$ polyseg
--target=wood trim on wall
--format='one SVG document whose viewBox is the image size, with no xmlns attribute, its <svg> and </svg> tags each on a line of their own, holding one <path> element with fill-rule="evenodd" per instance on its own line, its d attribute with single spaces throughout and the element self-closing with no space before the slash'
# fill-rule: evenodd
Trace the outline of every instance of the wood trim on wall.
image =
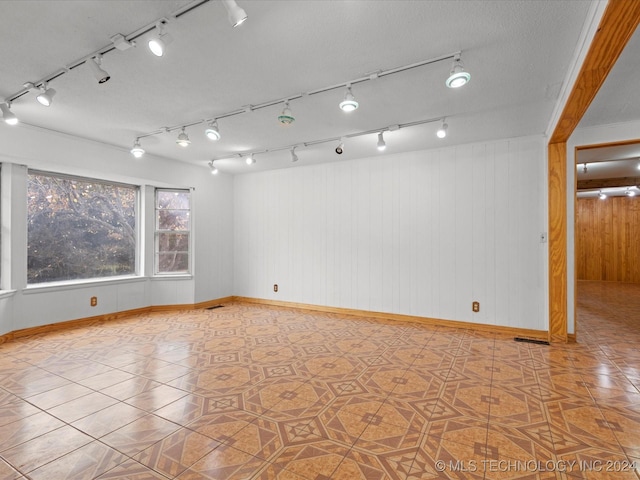
<svg viewBox="0 0 640 480">
<path fill-rule="evenodd" d="M 549 227 L 549 310 L 549 342 L 567 342 L 567 218 L 566 185 L 567 178 L 566 163 L 566 143 L 557 143 L 548 145 L 548 163 Z"/>
<path fill-rule="evenodd" d="M 609 0 L 587 54 L 548 145 L 549 219 L 549 341 L 568 342 L 567 286 L 568 282 L 567 261 L 567 226 L 566 143 L 582 118 L 631 37 L 640 23 L 640 1 L 630 0 Z"/>
<path fill-rule="evenodd" d="M 202 309 L 218 305 L 222 303 L 233 301 L 235 297 L 230 296 L 194 304 L 161 305 L 145 307 L 118 312 L 77 319 L 39 326 L 17 330 L 0 335 L 0 344 L 22 337 L 39 334 L 80 327 L 102 322 L 110 321 L 122 318 L 126 318 L 153 312 L 168 312 L 181 310 Z"/>
<path fill-rule="evenodd" d="M 454 328 L 472 329 L 478 331 L 486 331 L 543 340 L 547 340 L 548 336 L 547 331 L 483 324 L 426 317 L 380 312 L 317 305 L 282 301 L 270 300 L 248 297 L 235 297 L 236 301 L 246 303 L 251 303 L 306 310 L 317 311 L 325 313 L 335 313 L 360 317 L 373 318 L 396 321 L 411 322 L 426 325 L 444 326 Z"/>
<path fill-rule="evenodd" d="M 545 331 L 499 326 L 413 316 L 342 308 L 262 299 L 247 297 L 239 297 L 231 296 L 191 305 L 185 304 L 154 306 L 62 322 L 18 330 L 0 336 L 0 344 L 26 336 L 52 332 L 72 328 L 77 328 L 93 324 L 154 312 L 168 312 L 189 309 L 202 309 L 230 302 L 249 303 L 307 310 L 348 315 L 397 321 L 413 322 L 428 325 L 434 325 L 493 332 L 541 340 L 546 340 L 549 334 Z"/>
</svg>

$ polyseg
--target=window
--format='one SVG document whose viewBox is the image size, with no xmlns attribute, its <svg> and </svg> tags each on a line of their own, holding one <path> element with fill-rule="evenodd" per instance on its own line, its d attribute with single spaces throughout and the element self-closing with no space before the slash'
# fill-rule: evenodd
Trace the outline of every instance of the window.
<svg viewBox="0 0 640 480">
<path fill-rule="evenodd" d="M 155 257 L 155 274 L 166 274 L 189 273 L 190 269 L 190 233 L 191 229 L 190 214 L 190 192 L 185 190 L 156 189 L 156 208 Z"/>
<path fill-rule="evenodd" d="M 28 284 L 59 281 L 109 277 L 136 274 L 136 211 L 138 187 L 111 183 L 97 180 L 30 171 L 28 175 Z"/>
</svg>

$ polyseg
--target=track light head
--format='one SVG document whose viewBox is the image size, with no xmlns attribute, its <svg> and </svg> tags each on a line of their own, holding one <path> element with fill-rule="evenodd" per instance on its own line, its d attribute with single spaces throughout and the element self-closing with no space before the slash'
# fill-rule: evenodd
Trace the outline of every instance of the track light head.
<svg viewBox="0 0 640 480">
<path fill-rule="evenodd" d="M 340 155 L 343 153 L 344 149 L 344 143 L 341 139 L 338 145 L 335 150 L 336 154 Z"/>
<path fill-rule="evenodd" d="M 18 118 L 11 112 L 10 107 L 10 103 L 6 102 L 4 103 L 0 103 L 0 111 L 2 111 L 3 117 L 5 122 L 9 125 L 16 125 L 18 122 Z"/>
<path fill-rule="evenodd" d="M 462 63 L 460 54 L 455 54 L 450 74 L 445 83 L 447 87 L 452 88 L 458 88 L 463 86 L 469 82 L 471 77 L 469 73 L 465 71 Z"/>
<path fill-rule="evenodd" d="M 47 88 L 47 84 L 46 83 L 41 86 L 40 91 L 36 98 L 38 102 L 44 106 L 50 106 L 53 100 L 53 97 L 56 93 L 55 89 L 51 88 Z"/>
<path fill-rule="evenodd" d="M 601 191 L 600 190 L 598 197 L 599 195 L 599 199 L 603 200 L 607 198 L 607 195 Z"/>
<path fill-rule="evenodd" d="M 94 76 L 100 85 L 101 84 L 107 82 L 110 78 L 110 76 L 105 70 L 101 68 L 102 60 L 101 54 L 96 56 L 97 57 L 90 58 L 86 61 Z"/>
<path fill-rule="evenodd" d="M 628 188 L 627 188 L 625 192 L 625 194 L 629 197 L 634 197 L 636 194 L 636 192 Z"/>
<path fill-rule="evenodd" d="M 182 147 L 188 147 L 191 143 L 189 138 L 185 131 L 185 127 L 182 127 L 181 132 L 178 136 L 176 140 L 176 144 Z"/>
<path fill-rule="evenodd" d="M 139 142 L 139 139 L 136 139 L 132 148 L 129 152 L 136 158 L 140 158 L 144 155 L 145 151 L 141 146 Z"/>
<path fill-rule="evenodd" d="M 246 13 L 242 8 L 238 6 L 235 0 L 223 0 L 223 3 L 226 8 L 228 13 L 228 17 L 229 21 L 234 28 L 240 25 L 245 22 L 248 17 Z"/>
<path fill-rule="evenodd" d="M 583 173 L 586 174 L 588 172 L 587 163 L 585 162 L 583 166 Z"/>
<path fill-rule="evenodd" d="M 208 127 L 205 131 L 205 135 L 211 140 L 216 141 L 220 139 L 221 137 L 218 126 L 216 120 L 213 120 L 213 121 L 209 123 Z"/>
<path fill-rule="evenodd" d="M 383 132 L 379 132 L 378 135 L 377 149 L 380 151 L 384 151 L 386 148 L 386 142 L 384 141 Z"/>
<path fill-rule="evenodd" d="M 148 46 L 151 52 L 156 56 L 160 57 L 164 55 L 167 46 L 173 41 L 173 37 L 169 33 L 165 32 L 165 22 L 158 22 L 156 25 L 157 32 L 150 38 L 148 42 Z"/>
<path fill-rule="evenodd" d="M 247 165 L 251 165 L 256 163 L 256 161 L 252 153 L 246 157 L 245 161 Z"/>
<path fill-rule="evenodd" d="M 344 98 L 342 102 L 340 102 L 339 106 L 343 111 L 347 112 L 351 112 L 357 109 L 359 105 L 351 91 L 351 85 L 347 83 L 347 89 Z"/>
<path fill-rule="evenodd" d="M 283 125 L 285 126 L 289 126 L 291 124 L 295 121 L 295 117 L 293 116 L 291 111 L 289 107 L 289 101 L 285 102 L 285 106 L 282 112 L 278 117 L 278 121 Z"/>
<path fill-rule="evenodd" d="M 436 133 L 437 137 L 442 139 L 446 137 L 447 136 L 448 124 L 443 120 L 441 127 L 438 129 Z"/>
<path fill-rule="evenodd" d="M 212 175 L 217 175 L 218 173 L 218 169 L 215 167 L 213 159 L 212 161 L 210 161 L 208 165 L 209 165 L 210 169 Z"/>
<path fill-rule="evenodd" d="M 296 153 L 295 152 L 296 147 L 293 147 L 290 152 L 291 156 L 291 162 L 297 162 L 299 159 Z"/>
</svg>

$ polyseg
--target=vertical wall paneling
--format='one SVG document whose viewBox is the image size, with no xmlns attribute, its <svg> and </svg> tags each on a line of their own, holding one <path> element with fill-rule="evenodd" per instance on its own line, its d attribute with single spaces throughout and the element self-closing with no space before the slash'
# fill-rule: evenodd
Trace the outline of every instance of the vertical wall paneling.
<svg viewBox="0 0 640 480">
<path fill-rule="evenodd" d="M 481 232 L 474 232 L 473 227 L 474 202 L 473 193 L 473 176 L 472 165 L 482 158 L 473 158 L 476 147 L 465 145 L 455 149 L 455 181 L 449 187 L 448 196 L 455 204 L 455 232 L 452 240 L 455 245 L 455 295 L 454 299 L 455 307 L 452 318 L 467 321 L 471 321 L 472 312 L 470 307 L 473 289 L 472 283 L 473 277 L 473 249 L 476 236 Z"/>
<path fill-rule="evenodd" d="M 456 166 L 455 162 L 456 158 L 454 149 L 443 150 L 440 160 L 439 183 L 439 209 L 438 213 L 440 227 L 437 251 L 439 252 L 439 269 L 440 273 L 439 280 L 441 284 L 440 295 L 440 317 L 446 319 L 455 319 L 456 301 L 455 294 L 457 286 L 456 281 L 457 266 L 456 249 L 456 217 L 458 204 L 455 198 L 451 196 L 451 189 L 455 184 Z"/>
<path fill-rule="evenodd" d="M 487 293 L 488 280 L 491 276 L 488 267 L 486 252 L 487 238 L 490 225 L 488 225 L 487 190 L 487 172 L 490 168 L 490 163 L 486 158 L 487 145 L 478 145 L 473 148 L 471 171 L 471 186 L 469 194 L 469 201 L 471 202 L 472 252 L 471 290 L 470 295 L 472 301 L 479 301 L 481 306 L 479 313 L 470 313 L 474 320 L 485 324 L 487 319 L 486 310 L 491 308 Z M 471 312 L 471 306 L 468 302 L 466 306 L 467 312 Z"/>
<path fill-rule="evenodd" d="M 370 181 L 370 215 L 369 228 L 371 233 L 370 240 L 369 265 L 370 276 L 369 287 L 369 294 L 370 296 L 369 307 L 372 311 L 383 311 L 383 291 L 385 287 L 384 283 L 385 279 L 383 267 L 384 259 L 384 234 L 383 211 L 385 207 L 384 187 L 388 180 L 388 167 L 387 162 L 381 161 L 378 168 L 370 169 L 369 175 Z"/>
<path fill-rule="evenodd" d="M 478 172 L 475 176 L 477 182 L 484 181 L 484 212 L 479 214 L 478 222 L 483 221 L 485 238 L 484 247 L 484 271 L 478 266 L 474 266 L 474 294 L 478 289 L 481 293 L 481 310 L 479 319 L 485 323 L 495 322 L 497 318 L 496 311 L 496 255 L 495 246 L 497 237 L 496 232 L 496 190 L 499 184 L 496 180 L 495 152 L 496 144 L 487 144 L 484 149 L 484 169 L 477 162 L 475 167 Z M 482 287 L 477 283 L 482 281 Z"/>
<path fill-rule="evenodd" d="M 370 185 L 370 163 L 360 160 L 353 163 L 354 174 L 351 178 L 354 197 L 355 216 L 352 224 L 354 240 L 354 256 L 353 269 L 355 292 L 355 304 L 357 309 L 370 310 L 370 261 L 371 239 L 372 233 L 370 227 L 371 190 Z M 377 159 L 370 162 L 378 164 Z"/>
<path fill-rule="evenodd" d="M 495 242 L 494 246 L 495 266 L 495 322 L 499 325 L 504 325 L 510 318 L 509 305 L 510 283 L 509 274 L 510 256 L 504 253 L 509 252 L 509 209 L 510 205 L 509 190 L 509 170 L 510 154 L 508 141 L 495 145 L 494 177 L 495 187 L 494 193 L 495 197 L 495 211 L 494 215 L 495 223 Z"/>
<path fill-rule="evenodd" d="M 380 234 L 382 239 L 382 257 L 376 260 L 380 263 L 381 273 L 380 271 L 382 289 L 380 301 L 381 311 L 394 311 L 393 293 L 398 280 L 394 276 L 396 262 L 395 261 L 398 252 L 395 244 L 396 220 L 395 214 L 397 206 L 393 193 L 395 190 L 395 183 L 397 178 L 395 174 L 396 168 L 395 162 L 393 158 L 383 163 L 378 170 L 382 178 L 382 188 L 380 192 L 381 202 Z"/>
<path fill-rule="evenodd" d="M 413 191 L 416 187 L 413 167 L 418 158 L 412 158 L 405 161 L 395 162 L 396 172 L 396 179 L 403 179 L 403 186 L 394 185 L 396 198 L 398 202 L 397 217 L 398 217 L 396 235 L 398 257 L 396 274 L 398 279 L 396 284 L 397 292 L 396 312 L 404 314 L 412 314 L 412 301 L 413 291 L 417 285 L 412 282 L 413 278 L 412 272 L 415 265 L 415 239 L 420 233 L 424 224 L 422 219 L 415 216 L 415 209 Z"/>
<path fill-rule="evenodd" d="M 582 280 L 590 280 L 640 283 L 640 213 L 640 197 L 610 197 L 604 200 L 589 198 L 582 198 L 577 200 L 576 247 L 576 261 L 577 279 Z"/>
<path fill-rule="evenodd" d="M 546 312 L 539 307 L 545 303 L 543 250 L 539 243 L 539 232 L 545 231 L 544 197 L 544 139 L 540 136 L 337 162 L 235 176 L 234 230 L 236 234 L 235 295 L 428 317 L 545 330 L 547 326 Z M 275 283 L 270 272 L 277 272 L 282 292 L 266 294 L 260 285 Z M 473 299 L 481 302 L 480 314 L 470 312 Z M 271 257 L 268 269 L 256 267 Z"/>
</svg>

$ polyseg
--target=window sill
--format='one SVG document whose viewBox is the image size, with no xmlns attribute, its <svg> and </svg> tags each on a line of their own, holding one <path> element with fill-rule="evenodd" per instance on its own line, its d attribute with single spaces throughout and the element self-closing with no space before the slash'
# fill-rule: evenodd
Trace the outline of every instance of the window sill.
<svg viewBox="0 0 640 480">
<path fill-rule="evenodd" d="M 16 292 L 16 290 L 0 290 L 0 299 L 9 297 L 13 296 Z"/>
<path fill-rule="evenodd" d="M 152 277 L 151 278 L 152 281 L 160 280 L 161 281 L 170 280 L 168 281 L 175 280 L 192 280 L 194 275 L 190 274 L 157 274 Z"/>
<path fill-rule="evenodd" d="M 30 294 L 46 292 L 59 291 L 82 288 L 90 288 L 105 285 L 112 285 L 132 283 L 143 282 L 147 280 L 147 277 L 137 276 L 128 276 L 124 277 L 113 277 L 101 279 L 88 279 L 72 281 L 57 282 L 53 282 L 42 284 L 29 285 L 21 292 L 26 295 Z"/>
</svg>

